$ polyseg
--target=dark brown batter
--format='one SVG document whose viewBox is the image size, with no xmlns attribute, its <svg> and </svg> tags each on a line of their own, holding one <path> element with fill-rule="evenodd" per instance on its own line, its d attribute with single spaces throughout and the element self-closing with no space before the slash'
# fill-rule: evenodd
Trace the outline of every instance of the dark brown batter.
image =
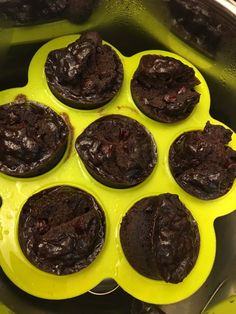
<svg viewBox="0 0 236 314">
<path fill-rule="evenodd" d="M 157 155 L 155 142 L 150 133 L 139 123 L 135 120 L 125 116 L 119 115 L 109 115 L 97 120 L 87 127 L 81 135 L 76 139 L 76 149 L 87 169 L 93 177 L 102 183 L 108 186 L 118 188 L 128 188 L 143 182 L 151 173 L 157 161 Z"/>
<path fill-rule="evenodd" d="M 77 188 L 69 186 L 58 186 L 44 190 L 30 197 L 23 207 L 19 221 L 19 241 L 23 252 L 32 264 L 44 271 L 58 275 L 65 275 L 77 272 L 91 264 L 101 250 L 104 242 L 105 234 L 105 219 L 103 211 L 94 198 L 89 194 Z"/>
<path fill-rule="evenodd" d="M 63 119 L 50 108 L 38 103 L 22 98 L 19 101 L 0 106 L 0 171 L 8 175 L 19 177 L 30 177 L 42 174 L 54 167 L 62 157 L 67 147 L 69 130 Z"/>
<path fill-rule="evenodd" d="M 194 70 L 181 62 L 173 58 L 156 55 L 146 55 L 141 58 L 139 66 L 135 73 L 131 83 L 131 90 L 133 99 L 137 106 L 144 114 L 153 119 L 161 122 L 170 123 L 182 120 L 188 117 L 191 113 L 196 105 L 199 101 L 200 95 L 194 90 L 194 86 L 200 83 L 198 79 L 195 76 Z"/>
<path fill-rule="evenodd" d="M 79 39 L 65 48 L 53 51 L 49 53 L 45 66 L 45 71 L 48 83 L 51 90 L 56 97 L 64 103 L 72 107 L 80 109 L 91 109 L 99 107 L 107 103 L 116 95 L 120 88 L 123 80 L 123 66 L 116 52 L 109 45 L 103 45 L 101 37 L 95 32 L 86 32 Z"/>
<path fill-rule="evenodd" d="M 199 245 L 200 239 L 197 225 L 190 212 L 179 199 L 177 195 L 166 193 L 158 196 L 148 197 L 141 200 L 134 204 L 123 219 L 121 226 L 120 233 L 121 244 L 126 258 L 133 268 L 141 274 L 149 278 L 163 280 L 167 282 L 176 283 L 181 282 L 187 276 L 194 266 L 199 252 Z"/>
<path fill-rule="evenodd" d="M 196 131 L 186 132 L 177 138 L 170 148 L 169 159 L 169 163 L 172 174 L 179 185 L 187 192 L 199 198 L 208 200 L 217 198 L 227 193 L 231 188 L 236 175 L 236 151 L 226 145 L 231 141 L 232 132 L 219 125 L 212 125 L 208 122 L 203 131 L 200 130 Z"/>
</svg>

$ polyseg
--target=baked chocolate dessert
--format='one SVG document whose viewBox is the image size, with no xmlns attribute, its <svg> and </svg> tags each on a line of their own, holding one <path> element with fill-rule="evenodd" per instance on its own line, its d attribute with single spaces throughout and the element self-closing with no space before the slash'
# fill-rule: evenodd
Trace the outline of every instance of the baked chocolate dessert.
<svg viewBox="0 0 236 314">
<path fill-rule="evenodd" d="M 236 151 L 226 145 L 231 141 L 232 132 L 220 125 L 212 125 L 208 121 L 203 131 L 201 130 L 186 132 L 184 133 L 175 140 L 170 149 L 169 156 L 169 163 L 172 174 L 179 185 L 187 192 L 201 199 L 208 200 L 217 198 L 227 193 L 231 188 L 236 176 Z"/>
<path fill-rule="evenodd" d="M 75 23 L 81 23 L 85 22 L 89 18 L 93 11 L 95 7 L 99 0 L 69 0 L 66 11 L 65 16 L 71 21 Z"/>
<path fill-rule="evenodd" d="M 58 275 L 64 275 L 77 272 L 86 267 L 93 262 L 101 250 L 104 242 L 105 234 L 105 219 L 103 211 L 93 196 L 77 188 L 69 186 L 55 186 L 55 187 L 44 190 L 30 197 L 23 207 L 20 215 L 18 231 L 19 241 L 22 251 L 30 262 L 43 271 Z"/>
<path fill-rule="evenodd" d="M 211 56 L 215 55 L 218 49 L 224 34 L 223 26 L 225 23 L 218 12 L 212 10 L 213 8 L 206 1 L 192 0 L 165 0 L 170 11 L 172 18 L 172 29 L 179 37 L 206 54 Z"/>
<path fill-rule="evenodd" d="M 50 108 L 22 97 L 15 102 L 0 106 L 0 172 L 11 176 L 20 177 L 33 177 L 45 173 L 56 165 L 62 157 L 67 147 L 69 130 L 63 119 Z"/>
<path fill-rule="evenodd" d="M 157 55 L 146 55 L 141 58 L 138 68 L 135 73 L 131 82 L 131 90 L 133 99 L 138 108 L 146 115 L 152 119 L 162 122 L 169 123 L 180 121 L 188 117 L 194 109 L 195 105 L 199 102 L 200 94 L 194 90 L 194 86 L 198 85 L 200 82 L 196 77 L 193 69 L 173 58 Z"/>
<path fill-rule="evenodd" d="M 62 14 L 66 9 L 70 0 L 36 0 L 32 1 L 31 2 L 33 9 L 34 7 L 34 12 L 35 12 L 39 19 L 44 18 L 51 18 L 62 17 Z"/>
<path fill-rule="evenodd" d="M 0 2 L 0 15 L 2 20 L 6 19 L 11 21 L 14 25 L 26 25 L 32 22 L 33 20 L 33 10 L 32 5 L 30 0 L 4 0 Z"/>
<path fill-rule="evenodd" d="M 76 149 L 79 155 L 90 174 L 97 180 L 105 185 L 115 188 L 128 188 L 136 185 L 144 181 L 151 173 L 157 161 L 157 155 L 156 146 L 153 137 L 145 128 L 145 127 L 135 120 L 125 116 L 119 115 L 110 115 L 101 118 L 90 124 L 76 140 Z"/>
<path fill-rule="evenodd" d="M 200 239 L 198 228 L 194 219 L 189 211 L 179 199 L 177 195 L 168 193 L 145 198 L 134 204 L 123 219 L 121 224 L 120 235 L 121 244 L 125 255 L 128 261 L 133 268 L 142 275 L 153 279 L 162 280 L 172 283 L 179 283 L 188 275 L 194 266 L 198 256 Z"/>
<path fill-rule="evenodd" d="M 90 16 L 98 0 L 33 0 L 2 0 L 0 3 L 0 15 L 11 21 L 16 26 L 33 24 L 46 21 L 65 18 L 65 17 L 72 21 L 72 22 L 79 23 L 85 22 Z"/>
<path fill-rule="evenodd" d="M 88 32 L 81 35 L 81 37 L 67 47 L 57 50 L 51 51 L 48 56 L 45 66 L 45 71 L 49 87 L 54 95 L 65 104 L 80 109 L 91 109 L 100 107 L 110 101 L 116 95 L 120 88 L 123 80 L 123 66 L 117 54 L 110 46 L 102 44 L 102 40 L 98 33 L 94 32 Z"/>
</svg>

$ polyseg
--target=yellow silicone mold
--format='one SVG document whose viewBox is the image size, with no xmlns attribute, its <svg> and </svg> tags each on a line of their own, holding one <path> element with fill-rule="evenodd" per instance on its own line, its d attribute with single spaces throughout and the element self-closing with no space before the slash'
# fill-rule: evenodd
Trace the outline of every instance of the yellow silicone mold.
<svg viewBox="0 0 236 314">
<path fill-rule="evenodd" d="M 15 178 L 0 174 L 0 194 L 3 201 L 0 213 L 0 262 L 4 271 L 13 282 L 22 289 L 35 296 L 50 299 L 63 299 L 81 295 L 94 287 L 105 278 L 114 278 L 123 289 L 136 298 L 150 303 L 165 304 L 179 301 L 193 294 L 206 280 L 212 268 L 216 251 L 216 242 L 214 228 L 214 220 L 218 217 L 226 214 L 234 210 L 236 205 L 236 182 L 227 194 L 215 200 L 205 201 L 190 195 L 181 189 L 172 176 L 168 164 L 168 157 L 170 145 L 181 133 L 192 130 L 203 129 L 208 120 L 213 124 L 222 124 L 209 116 L 210 98 L 208 88 L 204 78 L 194 66 L 184 59 L 173 53 L 155 50 L 142 52 L 128 58 L 116 50 L 124 66 L 124 80 L 121 89 L 114 99 L 104 106 L 93 110 L 79 110 L 68 107 L 61 102 L 51 93 L 46 81 L 44 70 L 44 66 L 48 53 L 52 50 L 64 47 L 77 39 L 79 35 L 70 35 L 53 40 L 44 45 L 35 55 L 30 65 L 29 72 L 29 82 L 25 87 L 7 90 L 0 93 L 0 105 L 11 102 L 20 94 L 24 94 L 28 99 L 36 101 L 51 107 L 55 112 L 62 114 L 71 125 L 71 144 L 68 148 L 63 158 L 55 168 L 40 176 L 32 178 L 22 179 Z M 64 184 L 75 186 L 93 195 L 103 208 L 106 218 L 106 232 L 105 243 L 102 250 L 95 260 L 86 268 L 76 273 L 63 276 L 54 275 L 41 271 L 30 263 L 21 251 L 18 240 L 18 221 L 22 206 L 30 196 L 46 188 Z M 135 202 L 147 196 L 158 195 L 166 192 L 178 194 L 181 200 L 191 212 L 198 224 L 200 235 L 200 250 L 198 258 L 193 269 L 183 282 L 176 284 L 167 283 L 163 281 L 149 279 L 141 275 L 130 266 L 123 253 L 119 238 L 120 224 L 124 215 Z M 158 162 L 151 175 L 142 183 L 134 187 L 126 189 L 115 189 L 107 187 L 96 181 L 88 172 L 77 154 L 74 145 L 76 139 L 88 125 L 97 119 L 108 114 L 119 114 L 128 116 L 140 122 L 151 132 L 157 144 L 158 156 Z M 141 58 L 144 54 L 156 54 L 173 57 L 194 68 L 196 75 L 201 83 L 195 88 L 201 95 L 200 101 L 190 116 L 182 122 L 171 124 L 165 124 L 152 120 L 139 111 L 132 99 L 130 89 L 130 82 Z M 230 146 L 236 150 L 236 137 L 234 133 Z"/>
</svg>

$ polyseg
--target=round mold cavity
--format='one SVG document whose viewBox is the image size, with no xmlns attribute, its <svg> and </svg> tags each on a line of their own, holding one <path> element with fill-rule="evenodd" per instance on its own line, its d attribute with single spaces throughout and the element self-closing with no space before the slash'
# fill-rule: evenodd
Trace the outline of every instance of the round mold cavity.
<svg viewBox="0 0 236 314">
<path fill-rule="evenodd" d="M 1 156 L 1 165 L 0 170 L 2 174 L 13 177 L 24 178 L 37 177 L 48 172 L 58 165 L 64 157 L 70 142 L 70 130 L 65 120 L 49 107 L 42 104 L 26 98 L 25 95 L 18 95 L 15 100 L 0 107 L 1 131 L 3 140 Z M 6 125 L 3 124 L 6 119 Z"/>
<path fill-rule="evenodd" d="M 187 118 L 192 112 L 199 102 L 201 95 L 194 89 L 200 82 L 199 80 L 195 75 L 193 68 L 188 66 L 179 60 L 167 56 L 152 54 L 142 56 L 138 67 L 135 72 L 130 85 L 132 97 L 137 107 L 147 116 L 154 120 L 166 123 L 172 123 L 181 121 Z"/>
<path fill-rule="evenodd" d="M 105 185 L 114 188 L 129 188 L 142 183 L 151 175 L 156 165 L 158 158 L 156 144 L 152 135 L 145 127 L 135 120 L 123 115 L 116 115 L 112 114 L 101 118 L 95 121 L 87 127 L 84 131 L 76 140 L 75 147 L 79 156 L 86 168 L 93 178 Z"/>
<path fill-rule="evenodd" d="M 123 219 L 132 207 L 138 202 L 143 199 L 163 194 L 163 189 L 159 190 L 154 194 L 147 193 L 141 197 L 133 199 L 125 210 L 120 214 L 119 221 L 116 232 L 117 240 L 119 244 L 120 264 L 117 282 L 127 292 L 134 295 L 134 297 L 145 302 L 150 303 L 150 301 L 156 298 L 156 291 L 160 294 L 160 298 L 166 302 L 162 304 L 167 304 L 171 303 L 173 299 L 177 302 L 182 299 L 191 295 L 191 288 L 192 290 L 194 285 L 196 290 L 205 282 L 213 265 L 215 256 L 216 244 L 214 226 L 212 218 L 207 217 L 206 215 L 191 204 L 191 200 L 184 203 L 181 196 L 180 200 L 186 207 L 191 214 L 197 225 L 200 237 L 200 243 L 198 256 L 192 269 L 184 279 L 182 282 L 176 283 L 165 282 L 164 280 L 158 279 L 151 279 L 139 273 L 130 263 L 125 255 L 121 242 L 120 235 L 121 224 Z M 155 304 L 159 304 L 156 301 Z"/>
<path fill-rule="evenodd" d="M 74 42 L 65 48 L 54 50 L 49 53 L 45 65 L 45 73 L 48 85 L 55 97 L 68 106 L 78 109 L 84 109 L 89 110 L 101 107 L 109 102 L 118 94 L 123 82 L 124 71 L 122 63 L 116 51 L 110 46 L 103 43 L 99 34 L 95 32 L 88 32 L 81 35 L 76 42 Z"/>
<path fill-rule="evenodd" d="M 43 190 L 31 196 L 23 206 L 19 217 L 18 228 L 18 239 L 21 249 L 28 260 L 35 266 L 43 271 L 56 275 L 67 275 L 75 273 L 89 266 L 96 258 L 102 249 L 105 238 L 105 218 L 103 210 L 93 196 L 82 190 L 68 185 L 59 185 Z"/>
<path fill-rule="evenodd" d="M 212 200 L 220 198 L 229 192 L 233 185 L 235 177 L 235 172 L 236 164 L 235 159 L 236 151 L 229 146 L 233 132 L 229 129 L 219 124 L 212 124 L 208 121 L 203 129 L 197 129 L 182 133 L 173 142 L 170 147 L 169 154 L 169 167 L 174 178 L 181 188 L 188 193 L 202 200 Z"/>
<path fill-rule="evenodd" d="M 181 201 L 177 194 L 164 193 L 159 195 L 143 198 L 135 203 L 128 211 L 122 220 L 120 230 L 120 239 L 124 255 L 131 266 L 140 274 L 145 277 L 156 280 L 160 280 L 176 284 L 181 282 L 187 277 L 194 267 L 199 254 L 200 238 L 198 226 L 191 213 Z"/>
<path fill-rule="evenodd" d="M 84 293 L 92 289 L 96 286 L 105 278 L 105 274 L 107 270 L 104 261 L 104 247 L 106 246 L 107 238 L 107 229 L 105 232 L 105 237 L 101 249 L 93 260 L 85 267 L 76 272 L 64 275 L 53 274 L 40 269 L 39 267 L 34 265 L 25 255 L 22 250 L 19 240 L 19 223 L 22 211 L 22 210 L 29 199 L 25 199 L 21 195 L 21 206 L 18 208 L 13 208 L 12 219 L 9 221 L 9 213 L 4 210 L 4 212 L 2 216 L 4 228 L 8 228 L 8 233 L 4 233 L 4 237 L 2 240 L 3 249 L 0 258 L 2 267 L 8 274 L 9 278 L 13 280 L 18 287 L 33 295 L 48 298 L 49 291 L 51 295 L 50 299 L 64 299 L 66 294 L 68 299 L 72 295 L 76 296 L 76 295 Z M 76 186 L 68 182 L 61 182 L 61 184 L 43 186 L 36 190 L 31 197 L 36 197 L 39 193 L 53 189 L 59 186 L 71 187 L 87 193 L 88 195 L 92 196 L 104 214 L 105 228 L 108 224 L 105 210 L 97 196 L 92 195 L 89 190 L 85 187 Z M 40 285 L 35 285 L 36 281 Z M 98 271 L 95 275 L 96 269 Z"/>
</svg>

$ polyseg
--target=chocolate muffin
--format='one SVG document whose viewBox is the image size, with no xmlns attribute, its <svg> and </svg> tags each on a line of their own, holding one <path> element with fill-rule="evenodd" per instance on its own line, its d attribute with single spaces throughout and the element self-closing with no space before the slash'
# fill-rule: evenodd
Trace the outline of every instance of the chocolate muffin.
<svg viewBox="0 0 236 314">
<path fill-rule="evenodd" d="M 128 188 L 136 185 L 144 181 L 151 173 L 157 161 L 157 155 L 156 146 L 153 137 L 145 128 L 145 127 L 135 120 L 125 116 L 119 115 L 110 115 L 101 118 L 90 124 L 76 140 L 76 149 L 79 155 L 90 174 L 97 180 L 105 185 L 115 188 Z"/>
<path fill-rule="evenodd" d="M 103 211 L 93 196 L 77 188 L 69 186 L 55 186 L 55 187 L 44 190 L 30 197 L 23 207 L 20 215 L 18 231 L 19 241 L 22 251 L 30 262 L 43 271 L 58 275 L 64 275 L 77 272 L 86 267 L 93 262 L 101 250 L 104 242 L 105 234 L 105 219 Z"/>
<path fill-rule="evenodd" d="M 0 2 L 0 9 L 1 15 L 3 15 L 9 20 L 16 26 L 33 24 L 49 20 L 54 19 L 62 18 L 64 11 L 67 5 L 68 0 L 33 0 L 35 1 L 29 0 L 5 0 Z"/>
<path fill-rule="evenodd" d="M 182 39 L 193 46 L 197 48 L 201 51 L 210 56 L 215 56 L 218 49 L 225 33 L 224 26 L 225 23 L 221 16 L 217 11 L 212 9 L 214 8 L 208 3 L 204 1 L 194 0 L 165 0 L 170 11 L 172 17 L 171 22 L 171 27 L 174 33 Z"/>
<path fill-rule="evenodd" d="M 86 21 L 90 16 L 98 0 L 33 0 L 4 0 L 0 2 L 0 15 L 11 21 L 15 26 L 35 24 L 35 23 L 46 22 L 50 20 L 61 19 L 65 17 L 73 22 L 77 23 L 81 23 Z"/>
<path fill-rule="evenodd" d="M 123 66 L 117 54 L 110 46 L 102 44 L 102 40 L 98 33 L 94 32 L 88 32 L 81 35 L 79 39 L 65 48 L 52 51 L 49 54 L 45 66 L 45 71 L 49 87 L 54 95 L 61 101 L 69 106 L 79 109 L 91 109 L 99 107 L 107 103 L 116 95 L 120 88 L 123 80 Z"/>
<path fill-rule="evenodd" d="M 69 130 L 63 119 L 50 108 L 43 105 L 21 97 L 15 102 L 0 106 L 0 172 L 12 176 L 25 178 L 39 175 L 45 173 L 56 165 L 62 157 L 67 147 Z"/>
<path fill-rule="evenodd" d="M 236 151 L 226 145 L 231 141 L 232 131 L 219 125 L 212 125 L 208 121 L 203 131 L 201 130 L 186 132 L 178 137 L 171 146 L 169 154 L 169 163 L 172 174 L 179 185 L 187 192 L 203 200 L 208 200 L 217 198 L 227 193 L 231 188 L 236 175 Z"/>
<path fill-rule="evenodd" d="M 39 19 L 49 19 L 58 18 L 62 17 L 68 5 L 68 2 L 70 2 L 70 0 L 38 0 L 34 1 L 31 1 L 31 4 L 34 9 L 35 14 L 38 18 Z"/>
<path fill-rule="evenodd" d="M 172 283 L 179 283 L 188 275 L 194 266 L 198 256 L 200 239 L 198 228 L 194 219 L 189 211 L 179 199 L 178 195 L 166 193 L 161 195 L 144 198 L 134 204 L 124 217 L 121 224 L 120 235 L 121 244 L 125 255 L 131 266 L 138 272 L 143 275 L 152 279 L 161 280 Z"/>
<path fill-rule="evenodd" d="M 99 0 L 69 0 L 69 2 L 67 6 L 66 12 L 65 14 L 67 18 L 71 21 L 75 23 L 82 23 L 88 20 L 94 9 Z"/>
<path fill-rule="evenodd" d="M 157 55 L 146 55 L 141 58 L 138 68 L 135 73 L 131 82 L 131 90 L 133 99 L 138 108 L 146 115 L 152 119 L 162 122 L 167 123 L 177 122 L 186 118 L 190 115 L 200 98 L 200 94 L 194 90 L 194 86 L 198 85 L 200 82 L 196 77 L 193 69 L 173 58 Z"/>
</svg>

